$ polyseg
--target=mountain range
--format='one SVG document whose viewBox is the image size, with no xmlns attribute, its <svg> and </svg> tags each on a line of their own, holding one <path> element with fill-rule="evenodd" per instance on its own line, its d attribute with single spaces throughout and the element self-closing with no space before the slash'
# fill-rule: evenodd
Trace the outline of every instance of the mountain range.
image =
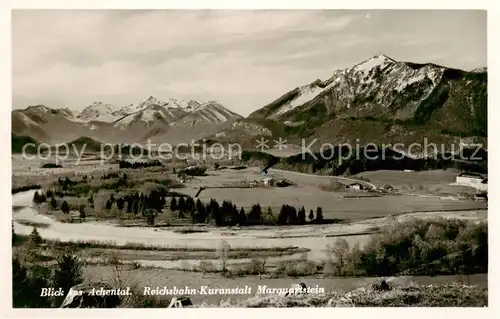
<svg viewBox="0 0 500 319">
<path fill-rule="evenodd" d="M 214 101 L 203 103 L 192 100 L 188 101 L 174 99 L 160 100 L 151 96 L 136 104 L 132 104 L 120 107 L 96 101 L 78 112 L 74 112 L 69 109 L 54 109 L 44 105 L 34 105 L 21 110 L 12 110 L 12 130 L 14 134 L 21 136 L 29 136 L 40 142 L 54 144 L 68 142 L 83 136 L 103 142 L 114 143 L 144 143 L 149 139 L 155 142 L 182 143 L 201 138 L 205 135 L 217 132 L 227 124 L 242 117 Z"/>
<path fill-rule="evenodd" d="M 258 109 L 244 118 L 214 101 L 204 103 L 177 99 L 159 100 L 154 97 L 149 97 L 139 103 L 120 107 L 96 101 L 77 113 L 67 109 L 55 109 L 42 105 L 30 106 L 22 110 L 12 110 L 12 132 L 19 136 L 28 136 L 40 142 L 57 143 L 66 142 L 85 136 L 104 142 L 121 143 L 167 142 L 172 144 L 206 138 L 213 141 L 228 142 L 238 142 L 244 145 L 253 145 L 258 137 L 283 137 L 293 143 L 305 138 L 315 138 L 332 143 L 405 143 L 422 142 L 423 136 L 435 143 L 456 143 L 460 141 L 478 142 L 487 145 L 487 68 L 482 68 L 466 71 L 429 63 L 421 64 L 396 60 L 384 55 L 377 55 L 349 68 L 334 71 L 331 77 L 325 80 L 317 80 L 286 92 L 270 103 Z"/>
</svg>

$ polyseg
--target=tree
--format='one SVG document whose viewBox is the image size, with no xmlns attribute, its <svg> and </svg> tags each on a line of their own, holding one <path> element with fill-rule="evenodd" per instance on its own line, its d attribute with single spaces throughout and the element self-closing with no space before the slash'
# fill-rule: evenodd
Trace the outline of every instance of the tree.
<svg viewBox="0 0 500 319">
<path fill-rule="evenodd" d="M 50 206 L 52 210 L 56 210 L 57 208 L 57 203 L 56 199 L 52 196 L 50 202 Z"/>
<path fill-rule="evenodd" d="M 49 268 L 36 264 L 30 265 L 29 269 L 21 263 L 21 261 L 17 258 L 13 258 L 12 264 L 13 284 L 13 307 L 18 308 L 50 308 L 54 306 L 52 302 L 53 298 L 39 295 L 41 293 L 35 294 L 32 292 L 39 291 L 44 288 L 53 286 L 50 281 L 51 274 Z"/>
<path fill-rule="evenodd" d="M 80 219 L 83 219 L 83 221 L 86 217 L 85 208 L 86 208 L 84 204 L 83 204 L 81 205 L 80 206 L 79 211 L 80 215 Z"/>
<path fill-rule="evenodd" d="M 193 212 L 195 207 L 195 203 L 192 197 L 190 196 L 188 196 L 185 202 L 185 211 L 189 213 Z"/>
<path fill-rule="evenodd" d="M 196 221 L 200 223 L 204 223 L 207 217 L 207 211 L 205 206 L 201 201 L 200 199 L 197 199 L 196 205 L 196 209 L 197 213 Z"/>
<path fill-rule="evenodd" d="M 315 218 L 314 213 L 312 208 L 309 213 L 308 217 L 310 221 L 314 220 L 314 216 Z"/>
<path fill-rule="evenodd" d="M 82 282 L 83 280 L 83 265 L 77 257 L 70 253 L 65 253 L 60 255 L 54 268 L 52 281 L 54 287 L 61 287 L 66 293 L 72 287 Z M 60 296 L 58 302 L 58 303 L 62 302 L 65 296 Z"/>
<path fill-rule="evenodd" d="M 160 204 L 159 202 L 160 209 L 159 207 L 159 212 L 161 212 L 163 208 L 166 204 L 166 200 L 165 196 L 161 196 L 160 199 Z"/>
<path fill-rule="evenodd" d="M 33 202 L 36 204 L 39 204 L 40 202 L 40 197 L 38 191 L 35 191 L 33 198 Z"/>
<path fill-rule="evenodd" d="M 226 263 L 228 259 L 229 254 L 230 246 L 225 240 L 222 240 L 218 248 L 218 255 L 222 262 L 222 272 L 223 276 L 225 276 L 227 272 Z"/>
<path fill-rule="evenodd" d="M 347 255 L 349 254 L 349 246 L 346 240 L 342 238 L 338 238 L 333 245 L 327 245 L 328 260 L 333 269 L 332 268 L 333 275 L 344 275 L 345 268 Z"/>
<path fill-rule="evenodd" d="M 237 205 L 232 205 L 230 217 L 230 222 L 231 226 L 235 226 L 235 225 L 239 224 L 239 212 L 236 206 Z"/>
<path fill-rule="evenodd" d="M 106 210 L 111 210 L 113 202 L 112 204 L 112 202 L 109 198 L 106 202 L 105 206 Z"/>
<path fill-rule="evenodd" d="M 256 273 L 259 275 L 259 279 L 262 279 L 262 275 L 265 274 L 265 267 L 267 259 L 266 258 L 262 258 L 260 259 L 256 258 L 251 260 L 252 273 Z"/>
<path fill-rule="evenodd" d="M 208 261 L 201 261 L 199 265 L 199 268 L 202 273 L 202 278 L 204 277 L 206 273 L 214 270 L 215 268 L 212 262 Z"/>
<path fill-rule="evenodd" d="M 30 235 L 30 241 L 32 245 L 37 246 L 42 243 L 42 239 L 39 233 L 37 228 L 35 227 L 34 227 Z"/>
<path fill-rule="evenodd" d="M 148 209 L 145 214 L 146 219 L 147 221 L 147 225 L 152 226 L 154 226 L 155 222 L 156 215 L 153 211 Z"/>
<path fill-rule="evenodd" d="M 14 245 L 15 244 L 17 240 L 17 236 L 16 235 L 13 221 L 11 222 L 12 238 L 12 245 Z"/>
<path fill-rule="evenodd" d="M 70 208 L 69 204 L 65 201 L 64 200 L 61 206 L 61 209 L 63 213 L 68 214 L 69 214 Z"/>
<path fill-rule="evenodd" d="M 279 225 L 283 225 L 287 223 L 288 215 L 288 205 L 283 204 L 281 208 L 279 213 L 277 222 Z"/>
<path fill-rule="evenodd" d="M 321 222 L 323 221 L 323 213 L 322 208 L 318 206 L 316 210 L 316 221 Z"/>
<path fill-rule="evenodd" d="M 302 207 L 299 211 L 297 216 L 298 220 L 298 223 L 301 225 L 305 224 L 306 220 L 306 214 L 305 209 L 302 205 Z"/>
<path fill-rule="evenodd" d="M 13 307 L 18 308 L 25 307 L 27 301 L 26 299 L 30 296 L 29 287 L 29 282 L 27 270 L 21 263 L 18 258 L 13 258 L 12 263 L 12 274 L 13 276 L 12 281 L 13 285 L 12 290 L 13 288 Z"/>
<path fill-rule="evenodd" d="M 186 205 L 184 197 L 180 197 L 178 203 L 178 210 L 181 214 L 182 213 L 186 211 Z"/>
<path fill-rule="evenodd" d="M 242 226 L 246 225 L 247 219 L 247 217 L 245 211 L 243 207 L 241 207 L 239 214 L 238 222 L 240 226 Z"/>
<path fill-rule="evenodd" d="M 173 197 L 171 198 L 170 207 L 171 211 L 176 211 L 178 207 L 177 205 L 177 201 L 175 197 Z"/>
<path fill-rule="evenodd" d="M 51 280 L 51 269 L 36 263 L 29 266 L 28 276 L 29 280 L 28 291 L 29 297 L 27 301 L 27 307 L 32 308 L 48 308 L 53 307 L 54 303 L 54 298 L 52 297 L 41 296 L 40 294 L 33 294 L 34 291 L 41 291 L 42 288 L 53 287 Z"/>
<path fill-rule="evenodd" d="M 123 198 L 118 198 L 120 199 L 116 200 L 116 204 L 119 211 L 122 211 L 125 202 Z"/>
<path fill-rule="evenodd" d="M 133 212 L 133 206 L 135 201 L 134 196 L 129 196 L 126 201 L 125 203 L 125 205 L 126 203 L 125 212 L 129 214 Z"/>
<path fill-rule="evenodd" d="M 298 221 L 297 212 L 296 208 L 292 206 L 288 206 L 287 222 L 290 226 L 291 225 L 297 224 Z"/>
<path fill-rule="evenodd" d="M 221 225 L 222 221 L 222 217 L 220 208 L 218 203 L 215 199 L 211 199 L 210 202 L 207 207 L 207 213 L 209 214 L 211 222 L 216 224 L 214 225 Z"/>
<path fill-rule="evenodd" d="M 135 199 L 137 200 L 134 200 L 132 210 L 133 214 L 136 215 L 139 213 L 139 209 L 140 203 L 139 199 Z"/>
<path fill-rule="evenodd" d="M 258 204 L 254 204 L 251 209 L 247 217 L 250 224 L 260 224 L 261 222 L 262 214 L 262 210 L 260 205 Z"/>
<path fill-rule="evenodd" d="M 267 210 L 266 217 L 266 218 L 270 223 L 274 223 L 275 221 L 275 219 L 273 211 L 271 207 L 269 206 Z"/>
</svg>

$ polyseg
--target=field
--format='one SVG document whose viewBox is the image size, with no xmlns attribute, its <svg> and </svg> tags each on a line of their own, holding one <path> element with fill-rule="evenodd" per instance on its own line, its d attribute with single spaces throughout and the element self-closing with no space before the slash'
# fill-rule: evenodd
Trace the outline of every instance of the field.
<svg viewBox="0 0 500 319">
<path fill-rule="evenodd" d="M 466 200 L 459 196 L 464 189 L 452 184 L 455 173 L 450 171 L 408 172 L 381 171 L 364 173 L 360 176 L 346 177 L 319 176 L 271 169 L 268 174 L 275 179 L 286 179 L 294 184 L 287 187 L 263 187 L 239 188 L 234 185 L 263 180 L 258 167 L 234 170 L 230 168 L 214 170 L 209 168 L 205 176 L 197 176 L 178 183 L 172 170 L 181 166 L 177 163 L 162 168 L 121 169 L 133 183 L 128 184 L 129 189 L 106 189 L 107 194 L 113 191 L 117 196 L 138 191 L 145 191 L 145 186 L 150 184 L 173 186 L 175 191 L 194 197 L 202 185 L 207 188 L 198 197 L 206 204 L 213 198 L 220 202 L 228 200 L 247 211 L 257 202 L 266 213 L 269 206 L 277 216 L 283 203 L 315 211 L 320 205 L 325 219 L 337 219 L 337 223 L 277 226 L 216 227 L 210 224 L 194 225 L 187 219 L 175 219 L 175 213 L 166 206 L 156 219 L 157 223 L 174 222 L 171 226 L 148 227 L 142 217 L 125 220 L 121 216 L 110 212 L 103 214 L 91 212 L 85 222 L 71 223 L 62 210 L 42 211 L 32 204 L 34 190 L 13 194 L 13 217 L 16 234 L 29 235 L 36 226 L 41 237 L 62 251 L 67 248 L 87 263 L 84 269 L 86 279 L 110 282 L 117 281 L 117 270 L 107 264 L 110 258 L 118 257 L 120 261 L 119 272 L 127 284 L 140 289 L 147 286 L 199 286 L 204 283 L 212 288 L 249 285 L 255 291 L 258 284 L 273 287 L 288 287 L 293 283 L 304 281 L 310 286 L 324 287 L 327 291 L 350 291 L 372 282 L 376 278 L 322 278 L 317 275 L 293 277 L 271 278 L 271 273 L 284 263 L 324 263 L 337 239 L 344 239 L 350 248 L 358 245 L 362 248 L 384 227 L 396 221 L 405 221 L 413 218 L 432 219 L 437 217 L 467 219 L 475 222 L 487 220 L 487 202 Z M 16 187 L 39 183 L 43 187 L 65 176 L 77 179 L 84 174 L 89 176 L 88 186 L 98 189 L 101 184 L 111 182 L 100 178 L 103 173 L 118 171 L 117 164 L 96 165 L 95 160 L 85 161 L 76 166 L 66 163 L 64 168 L 41 169 L 38 161 L 14 160 L 13 165 L 13 183 Z M 218 272 L 201 273 L 200 266 L 206 261 L 219 272 L 223 264 L 220 249 L 222 242 L 230 247 L 224 263 L 230 272 L 252 265 L 256 260 L 265 261 L 266 273 L 263 277 L 241 274 L 234 279 L 222 277 Z M 415 281 L 422 284 L 462 281 L 471 284 L 486 285 L 487 275 L 474 276 L 400 277 L 390 279 L 402 285 Z M 372 191 L 328 190 L 325 186 L 335 183 L 345 185 L 358 181 L 361 177 L 366 185 L 379 186 L 390 183 L 398 192 L 376 194 Z M 213 296 L 192 296 L 193 302 L 215 304 L 228 299 L 223 295 Z M 86 202 L 87 197 L 59 197 L 74 206 Z M 448 187 L 447 192 L 439 195 L 414 190 L 433 190 Z M 410 187 L 411 183 L 422 186 Z"/>
<path fill-rule="evenodd" d="M 243 287 L 250 286 L 252 291 L 251 295 L 191 295 L 190 297 L 194 303 L 199 304 L 203 302 L 210 304 L 218 304 L 224 300 L 230 299 L 234 301 L 247 299 L 255 294 L 259 286 L 266 285 L 271 288 L 287 288 L 296 283 L 303 282 L 309 287 L 317 287 L 324 288 L 326 293 L 337 292 L 347 292 L 370 284 L 381 279 L 368 277 L 360 278 L 316 278 L 312 277 L 284 278 L 275 279 L 265 278 L 260 279 L 256 276 L 240 277 L 233 279 L 222 278 L 217 274 L 205 274 L 195 273 L 162 269 L 145 268 L 132 270 L 128 267 L 123 267 L 120 275 L 127 279 L 127 284 L 137 288 L 142 292 L 144 287 L 161 288 L 165 286 L 169 288 L 177 287 L 178 288 L 207 286 L 211 288 Z M 403 285 L 414 282 L 424 285 L 437 285 L 456 282 L 483 287 L 487 287 L 487 275 L 478 274 L 476 275 L 430 277 L 425 276 L 413 277 L 401 277 L 387 278 L 390 283 L 396 285 Z M 116 279 L 116 271 L 110 266 L 88 266 L 85 270 L 85 276 L 90 280 L 112 282 Z"/>
<path fill-rule="evenodd" d="M 277 213 L 283 204 L 290 204 L 299 207 L 304 206 L 307 212 L 321 205 L 325 218 L 333 218 L 345 220 L 358 220 L 410 212 L 447 211 L 455 210 L 484 209 L 487 205 L 478 202 L 453 199 L 442 199 L 438 197 L 426 197 L 407 195 L 387 195 L 379 197 L 362 197 L 366 194 L 361 193 L 359 198 L 344 198 L 354 192 L 334 192 L 322 190 L 320 185 L 327 185 L 332 180 L 337 180 L 341 183 L 346 183 L 346 180 L 323 176 L 315 176 L 275 170 L 271 170 L 270 175 L 277 179 L 284 178 L 292 181 L 298 185 L 284 188 L 253 188 L 249 189 L 237 188 L 208 188 L 201 193 L 199 197 L 203 202 L 214 198 L 220 201 L 225 200 L 230 200 L 239 206 L 249 208 L 254 204 L 258 203 L 265 208 L 270 207 Z M 194 197 L 200 185 L 211 187 L 234 183 L 241 180 L 261 180 L 260 174 L 257 169 L 250 168 L 242 171 L 226 170 L 211 172 L 209 176 L 202 176 L 186 183 L 187 187 L 178 191 Z M 441 185 L 443 175 L 449 180 L 454 173 L 437 171 L 417 173 L 394 172 L 392 176 L 406 174 L 407 182 L 409 177 L 412 182 L 427 181 L 426 185 Z M 388 184 L 385 180 L 371 180 L 379 185 Z M 365 172 L 362 176 L 370 178 L 375 172 Z M 448 186 L 456 189 L 456 194 L 462 189 L 458 186 Z M 404 186 L 402 175 L 397 186 Z M 396 177 L 388 177 L 387 181 L 396 181 Z M 384 172 L 375 176 L 383 176 Z M 434 173 L 438 177 L 432 177 Z"/>
<path fill-rule="evenodd" d="M 445 196 L 452 196 L 464 193 L 474 193 L 474 190 L 469 187 L 455 184 L 456 178 L 459 172 L 452 170 L 440 170 L 428 171 L 410 172 L 383 170 L 380 171 L 364 172 L 358 175 L 369 179 L 371 182 L 382 185 L 387 184 L 391 185 L 406 192 L 410 192 L 424 194 L 431 194 Z"/>
</svg>

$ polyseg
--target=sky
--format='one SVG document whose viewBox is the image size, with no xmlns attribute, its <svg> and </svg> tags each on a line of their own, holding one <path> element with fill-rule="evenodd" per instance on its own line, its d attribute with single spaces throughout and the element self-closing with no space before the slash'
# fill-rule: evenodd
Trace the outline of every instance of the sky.
<svg viewBox="0 0 500 319">
<path fill-rule="evenodd" d="M 384 54 L 396 60 L 438 64 L 467 70 L 487 66 L 486 11 L 418 10 L 210 10 L 12 10 L 13 108 L 24 108 L 30 105 L 43 104 L 54 108 L 67 107 L 76 111 L 97 101 L 118 105 L 137 103 L 152 95 L 159 99 L 176 98 L 203 102 L 215 100 L 231 110 L 245 116 L 271 102 L 288 91 L 316 80 L 329 78 L 335 70 L 348 68 L 375 55 Z"/>
</svg>

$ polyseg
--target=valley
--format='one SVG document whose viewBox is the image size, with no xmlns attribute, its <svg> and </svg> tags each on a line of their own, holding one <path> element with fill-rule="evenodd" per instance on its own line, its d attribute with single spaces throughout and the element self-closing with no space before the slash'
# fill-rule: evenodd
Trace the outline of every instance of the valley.
<svg viewBox="0 0 500 319">
<path fill-rule="evenodd" d="M 142 289 L 150 285 L 189 285 L 196 280 L 218 287 L 265 284 L 271 287 L 303 281 L 310 285 L 321 284 L 331 292 L 357 289 L 383 277 L 397 285 L 405 285 L 412 281 L 423 284 L 463 281 L 483 287 L 487 282 L 487 201 L 486 70 L 472 72 L 435 65 L 397 61 L 382 54 L 345 69 L 334 71 L 332 77 L 295 88 L 244 118 L 216 101 L 202 102 L 170 98 L 161 100 L 151 96 L 136 104 L 117 106 L 96 101 L 78 111 L 35 105 L 12 111 L 12 190 L 13 252 L 16 257 L 31 266 L 49 267 L 60 262 L 59 256 L 70 256 L 82 262 L 84 280 Z M 424 138 L 443 147 L 428 157 L 421 148 L 416 155 L 391 148 L 367 152 L 368 144 L 399 143 L 407 146 Z M 342 143 L 357 144 L 364 155 L 343 157 Z M 216 304 L 227 300 L 220 296 L 193 297 L 194 302 Z M 261 137 L 269 142 L 284 141 L 282 147 L 255 148 Z M 305 139 L 320 141 L 306 154 L 301 145 Z M 71 150 L 61 158 L 53 157 L 62 142 Z M 132 153 L 119 156 L 115 150 L 124 146 L 128 153 L 134 145 L 141 156 Z M 145 149 L 149 143 L 170 145 L 171 150 Z M 235 153 L 225 154 L 224 147 L 233 144 L 239 147 Z M 457 182 L 464 172 L 471 181 L 467 184 Z M 480 158 L 473 160 L 470 152 L 479 149 Z M 31 154 L 22 153 L 30 142 Z M 34 154 L 43 143 L 43 152 Z M 185 142 L 184 149 L 175 148 Z"/>
</svg>

